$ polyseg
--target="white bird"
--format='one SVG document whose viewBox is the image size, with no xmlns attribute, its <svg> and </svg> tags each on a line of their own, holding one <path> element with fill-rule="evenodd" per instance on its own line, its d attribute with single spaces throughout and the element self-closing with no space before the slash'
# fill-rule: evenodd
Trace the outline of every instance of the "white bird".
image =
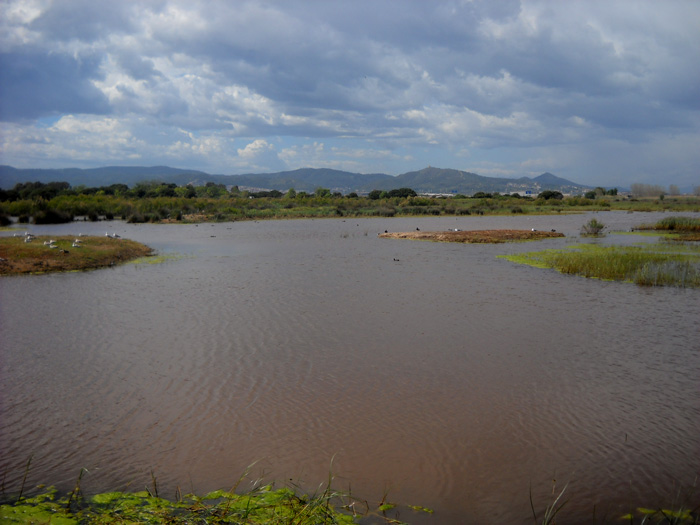
<svg viewBox="0 0 700 525">
<path fill-rule="evenodd" d="M 49 248 L 53 249 L 58 247 L 56 246 L 58 245 L 52 244 L 48 246 L 50 247 Z"/>
<path fill-rule="evenodd" d="M 78 242 L 74 242 L 72 245 L 72 247 L 81 247 L 82 245 Z"/>
</svg>

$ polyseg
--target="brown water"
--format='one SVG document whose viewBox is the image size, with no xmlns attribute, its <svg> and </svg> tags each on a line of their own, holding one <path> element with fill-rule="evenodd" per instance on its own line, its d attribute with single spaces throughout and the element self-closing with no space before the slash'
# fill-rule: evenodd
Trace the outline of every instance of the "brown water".
<svg viewBox="0 0 700 525">
<path fill-rule="evenodd" d="M 488 217 L 294 221 L 182 225 L 77 224 L 29 228 L 36 233 L 104 233 L 105 229 L 151 245 L 162 254 L 178 255 L 159 264 L 132 264 L 100 271 L 0 279 L 0 467 L 6 491 L 18 490 L 28 457 L 33 456 L 27 486 L 46 483 L 69 490 L 83 467 L 89 469 L 82 482 L 85 492 L 145 488 L 156 474 L 161 495 L 174 497 L 176 487 L 199 493 L 232 486 L 251 463 L 251 480 L 260 476 L 313 490 L 333 472 L 335 487 L 377 502 L 387 490 L 392 501 L 435 508 L 434 517 L 415 516 L 404 509 L 400 518 L 413 523 L 531 523 L 529 490 L 541 510 L 568 483 L 562 522 L 614 520 L 632 506 L 666 504 L 690 492 L 693 503 L 700 502 L 694 483 L 700 470 L 700 292 L 589 280 L 513 264 L 496 255 L 579 243 L 578 230 L 591 216 L 551 217 Z M 459 245 L 377 238 L 377 231 L 410 231 L 420 229 L 556 228 L 568 237 L 525 244 Z M 625 230 L 663 215 L 606 213 L 596 216 L 612 228 Z M 640 242 L 640 237 L 609 235 L 602 243 Z"/>
</svg>

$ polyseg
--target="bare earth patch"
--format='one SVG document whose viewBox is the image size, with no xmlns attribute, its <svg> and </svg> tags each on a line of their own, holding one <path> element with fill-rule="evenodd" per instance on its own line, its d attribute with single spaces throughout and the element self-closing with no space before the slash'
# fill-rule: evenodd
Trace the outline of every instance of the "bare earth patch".
<svg viewBox="0 0 700 525">
<path fill-rule="evenodd" d="M 484 230 L 458 231 L 447 230 L 449 231 L 425 232 L 421 231 L 407 232 L 390 232 L 381 233 L 378 237 L 389 238 L 423 240 L 427 240 L 439 242 L 482 243 L 498 243 L 537 240 L 548 238 L 564 237 L 564 234 L 553 231 L 523 230 Z"/>
<path fill-rule="evenodd" d="M 152 248 L 131 240 L 118 238 L 92 236 L 85 236 L 78 239 L 74 236 L 61 236 L 55 237 L 39 236 L 26 243 L 24 237 L 0 237 L 0 275 L 55 272 L 93 269 L 111 266 L 152 254 Z"/>
</svg>

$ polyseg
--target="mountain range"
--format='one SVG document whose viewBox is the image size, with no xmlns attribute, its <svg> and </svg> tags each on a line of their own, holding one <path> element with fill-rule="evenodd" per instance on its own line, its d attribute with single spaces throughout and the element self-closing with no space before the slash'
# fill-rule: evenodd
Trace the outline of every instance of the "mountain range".
<svg viewBox="0 0 700 525">
<path fill-rule="evenodd" d="M 517 179 L 482 176 L 474 173 L 452 169 L 429 167 L 395 176 L 380 173 L 363 174 L 324 168 L 308 168 L 272 173 L 253 173 L 237 175 L 217 175 L 195 170 L 187 170 L 164 166 L 146 167 L 115 166 L 87 169 L 74 168 L 58 169 L 22 169 L 2 165 L 0 169 L 0 189 L 10 189 L 18 183 L 33 182 L 67 182 L 73 186 L 97 187 L 120 183 L 132 186 L 140 182 L 157 181 L 182 185 L 188 184 L 203 185 L 209 182 L 247 189 L 285 191 L 292 188 L 298 191 L 312 192 L 321 187 L 346 194 L 351 192 L 366 193 L 374 189 L 385 190 L 400 188 L 411 188 L 419 193 L 452 194 L 458 193 L 469 195 L 479 192 L 489 192 L 535 194 L 545 190 L 559 191 L 566 194 L 587 192 L 591 187 L 575 183 L 547 172 L 534 178 L 522 177 Z"/>
</svg>

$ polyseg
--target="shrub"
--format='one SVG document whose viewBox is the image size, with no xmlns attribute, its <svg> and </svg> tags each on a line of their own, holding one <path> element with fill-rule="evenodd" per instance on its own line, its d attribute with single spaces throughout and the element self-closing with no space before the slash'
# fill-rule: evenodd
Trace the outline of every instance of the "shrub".
<svg viewBox="0 0 700 525">
<path fill-rule="evenodd" d="M 34 217 L 34 224 L 56 224 L 65 223 L 73 221 L 73 215 L 69 213 L 57 211 L 57 210 L 50 209 L 48 210 L 39 211 Z"/>
<path fill-rule="evenodd" d="M 605 227 L 603 223 L 594 218 L 589 221 L 589 222 L 582 226 L 581 231 L 581 235 L 592 236 L 596 236 L 601 235 Z"/>
<path fill-rule="evenodd" d="M 393 217 L 396 213 L 396 212 L 395 208 L 386 206 L 380 206 L 377 211 L 379 216 L 389 217 Z"/>
<path fill-rule="evenodd" d="M 560 200 L 563 199 L 563 195 L 560 191 L 545 190 L 538 195 L 538 199 L 548 200 L 552 199 L 556 199 Z"/>
<path fill-rule="evenodd" d="M 127 218 L 127 223 L 142 223 L 146 222 L 146 220 L 143 214 L 136 212 L 138 213 L 134 213 Z"/>
</svg>

